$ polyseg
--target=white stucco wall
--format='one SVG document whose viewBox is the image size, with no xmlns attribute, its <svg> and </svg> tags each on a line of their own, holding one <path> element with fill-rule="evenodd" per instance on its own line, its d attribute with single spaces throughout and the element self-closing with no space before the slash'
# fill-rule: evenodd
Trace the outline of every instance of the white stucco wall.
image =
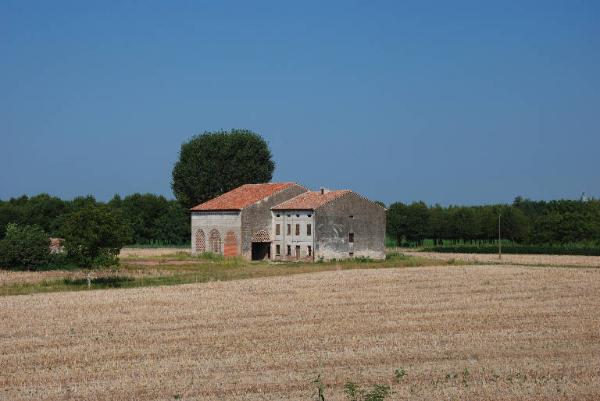
<svg viewBox="0 0 600 401">
<path fill-rule="evenodd" d="M 210 232 L 215 229 L 219 232 L 221 240 L 220 253 L 223 253 L 226 234 L 231 231 L 235 234 L 237 242 L 237 254 L 241 254 L 241 218 L 239 212 L 192 212 L 191 219 L 192 254 L 197 254 L 196 243 L 196 235 L 199 229 L 204 230 L 206 245 L 206 250 L 210 250 L 209 241 Z"/>
<path fill-rule="evenodd" d="M 271 253 L 273 260 L 296 260 L 296 246 L 300 246 L 300 259 L 313 259 L 314 251 L 314 241 L 315 231 L 314 214 L 312 211 L 300 210 L 292 210 L 288 211 L 272 211 L 272 227 L 271 231 L 273 238 Z M 280 224 L 281 230 L 279 235 L 276 235 L 276 224 Z M 311 224 L 311 234 L 307 235 L 307 225 Z M 300 234 L 296 236 L 296 225 L 299 225 L 300 230 Z M 279 256 L 276 251 L 277 244 L 281 246 Z M 291 226 L 290 234 L 288 234 L 287 228 L 288 224 Z M 287 254 L 287 247 L 290 246 L 290 255 Z M 311 254 L 309 257 L 308 250 L 309 245 L 311 248 Z"/>
</svg>

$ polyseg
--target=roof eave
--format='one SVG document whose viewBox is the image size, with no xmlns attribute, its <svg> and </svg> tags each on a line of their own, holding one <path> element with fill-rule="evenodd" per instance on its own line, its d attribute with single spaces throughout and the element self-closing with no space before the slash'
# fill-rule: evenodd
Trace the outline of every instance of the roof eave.
<svg viewBox="0 0 600 401">
<path fill-rule="evenodd" d="M 301 211 L 313 211 L 317 209 L 313 208 L 309 208 L 302 207 L 298 208 L 271 208 L 272 211 L 292 211 L 296 210 Z"/>
<path fill-rule="evenodd" d="M 193 212 L 241 212 L 242 209 L 195 209 L 193 208 L 189 210 Z"/>
</svg>

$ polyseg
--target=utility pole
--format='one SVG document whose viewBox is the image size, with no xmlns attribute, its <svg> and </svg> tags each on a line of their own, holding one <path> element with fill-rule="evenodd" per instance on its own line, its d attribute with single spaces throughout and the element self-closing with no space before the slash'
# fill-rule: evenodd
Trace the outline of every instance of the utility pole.
<svg viewBox="0 0 600 401">
<path fill-rule="evenodd" d="M 498 219 L 498 251 L 500 261 L 502 259 L 501 240 L 501 212 L 499 212 Z"/>
</svg>

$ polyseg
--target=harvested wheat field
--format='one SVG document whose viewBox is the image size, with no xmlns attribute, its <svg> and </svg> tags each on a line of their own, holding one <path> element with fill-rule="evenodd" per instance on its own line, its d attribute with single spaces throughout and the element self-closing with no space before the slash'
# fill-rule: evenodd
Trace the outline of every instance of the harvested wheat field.
<svg viewBox="0 0 600 401">
<path fill-rule="evenodd" d="M 403 254 L 437 260 L 447 261 L 453 259 L 453 260 L 477 263 L 489 263 L 498 264 L 500 263 L 522 265 L 551 266 L 592 267 L 600 267 L 600 256 L 566 255 L 526 254 L 503 254 L 500 260 L 497 254 L 454 253 L 436 252 L 424 252 L 412 251 L 408 249 L 399 249 Z"/>
<path fill-rule="evenodd" d="M 468 266 L 336 271 L 277 277 L 165 287 L 44 294 L 0 297 L 0 399 L 13 400 L 146 400 L 194 399 L 211 400 L 314 400 L 316 386 L 312 381 L 320 374 L 325 386 L 325 400 L 344 400 L 343 385 L 349 380 L 369 388 L 376 384 L 389 384 L 393 392 L 389 399 L 551 400 L 598 399 L 600 387 L 600 269 L 531 268 L 510 266 Z M 404 369 L 407 374 L 396 383 L 393 370 Z"/>
</svg>

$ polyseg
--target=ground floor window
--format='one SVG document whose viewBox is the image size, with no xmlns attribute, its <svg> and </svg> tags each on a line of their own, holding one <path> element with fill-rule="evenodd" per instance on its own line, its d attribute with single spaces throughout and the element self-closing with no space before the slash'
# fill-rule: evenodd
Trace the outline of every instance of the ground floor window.
<svg viewBox="0 0 600 401">
<path fill-rule="evenodd" d="M 308 245 L 310 246 L 307 246 L 307 253 L 309 257 L 312 256 L 312 246 Z"/>
<path fill-rule="evenodd" d="M 281 246 L 279 245 L 280 244 L 276 245 L 276 255 L 279 256 L 280 254 L 281 248 L 280 250 Z"/>
<path fill-rule="evenodd" d="M 287 245 L 287 256 L 291 256 L 291 245 Z"/>
</svg>

